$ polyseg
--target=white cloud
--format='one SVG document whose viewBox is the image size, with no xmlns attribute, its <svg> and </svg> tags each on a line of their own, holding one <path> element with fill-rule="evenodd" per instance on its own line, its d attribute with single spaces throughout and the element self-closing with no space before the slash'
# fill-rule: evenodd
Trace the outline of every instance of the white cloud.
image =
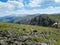
<svg viewBox="0 0 60 45">
<path fill-rule="evenodd" d="M 6 15 L 10 15 L 15 14 L 15 15 L 24 14 L 51 14 L 56 13 L 60 13 L 60 7 L 55 7 L 49 6 L 48 8 L 44 9 L 38 9 L 28 10 L 24 9 L 15 11 L 10 11 L 12 12 L 8 11 L 4 12 L 2 13 L 3 16 L 3 13 Z"/>
<path fill-rule="evenodd" d="M 16 7 L 20 8 L 24 7 L 24 4 L 22 2 L 14 1 L 8 1 L 9 4 L 10 2 L 10 4 L 15 6 Z"/>
<path fill-rule="evenodd" d="M 41 10 L 43 11 L 41 12 L 47 14 L 45 13 L 50 14 L 60 13 L 60 7 L 56 7 L 50 6 L 48 8 Z"/>
<path fill-rule="evenodd" d="M 9 15 L 16 14 L 16 15 L 21 14 L 34 14 L 41 13 L 39 14 L 46 13 L 60 13 L 60 7 L 56 7 L 50 6 L 48 8 L 42 9 L 43 8 L 37 9 L 35 8 L 30 10 L 26 10 L 24 7 L 23 1 L 19 0 L 18 1 L 14 0 L 7 0 L 9 1 L 5 3 L 1 2 L 0 3 L 0 15 L 3 15 L 1 16 L 5 15 Z M 42 0 L 30 0 L 30 3 L 27 5 L 30 7 L 36 7 L 41 6 Z M 15 10 L 15 8 L 18 8 L 18 10 Z"/>
<path fill-rule="evenodd" d="M 12 10 L 14 7 L 14 6 L 7 2 L 7 3 L 0 2 L 0 11 Z"/>
<path fill-rule="evenodd" d="M 60 3 L 60 0 L 55 0 L 56 3 Z"/>
<path fill-rule="evenodd" d="M 10 1 L 17 1 L 15 0 L 7 0 Z"/>
<path fill-rule="evenodd" d="M 14 10 L 16 8 L 23 8 L 24 6 L 24 4 L 22 2 L 18 1 L 11 1 L 9 0 L 8 2 L 4 3 L 5 2 L 0 2 L 0 11 L 5 11 Z"/>
<path fill-rule="evenodd" d="M 23 2 L 23 0 L 7 0 L 10 1 L 16 1 Z"/>
<path fill-rule="evenodd" d="M 19 9 L 19 10 L 24 8 L 24 3 L 23 5 L 22 1 L 17 1 L 13 0 L 15 1 L 11 0 L 7 0 L 9 1 L 5 3 L 4 2 L 0 2 L 0 16 L 3 15 L 1 16 L 6 15 L 14 14 L 12 13 L 15 12 L 15 9 Z"/>
<path fill-rule="evenodd" d="M 40 5 L 42 2 L 42 0 L 30 0 L 29 6 L 32 7 L 42 6 Z"/>
</svg>

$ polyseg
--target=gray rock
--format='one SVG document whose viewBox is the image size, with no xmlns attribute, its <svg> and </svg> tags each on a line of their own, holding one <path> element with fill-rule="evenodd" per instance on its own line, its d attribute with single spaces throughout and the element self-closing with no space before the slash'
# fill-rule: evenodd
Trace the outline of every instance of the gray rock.
<svg viewBox="0 0 60 45">
<path fill-rule="evenodd" d="M 31 39 L 29 42 L 29 40 L 24 43 L 27 45 L 36 45 L 36 42 L 35 41 L 31 41 Z"/>
<path fill-rule="evenodd" d="M 0 45 L 7 45 L 7 44 L 4 40 L 0 40 Z"/>
</svg>

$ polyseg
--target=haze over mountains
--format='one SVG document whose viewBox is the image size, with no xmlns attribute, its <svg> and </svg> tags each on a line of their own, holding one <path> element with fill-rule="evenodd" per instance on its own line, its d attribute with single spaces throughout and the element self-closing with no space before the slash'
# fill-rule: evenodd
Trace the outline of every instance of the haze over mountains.
<svg viewBox="0 0 60 45">
<path fill-rule="evenodd" d="M 31 19 L 36 16 L 38 15 L 8 15 L 10 16 L 6 16 L 0 17 L 0 21 L 7 22 L 11 22 L 14 23 L 12 22 L 17 23 L 19 22 L 20 23 L 25 22 Z M 25 20 L 25 21 L 24 22 L 24 20 Z"/>
<path fill-rule="evenodd" d="M 59 18 L 60 20 L 60 14 L 34 14 L 32 15 L 23 15 L 17 16 L 19 15 L 15 16 L 17 15 L 12 15 L 1 17 L 0 16 L 0 21 L 5 22 L 13 23 L 22 24 L 28 24 L 35 25 L 46 26 L 50 26 L 54 23 L 56 22 L 60 22 Z"/>
</svg>

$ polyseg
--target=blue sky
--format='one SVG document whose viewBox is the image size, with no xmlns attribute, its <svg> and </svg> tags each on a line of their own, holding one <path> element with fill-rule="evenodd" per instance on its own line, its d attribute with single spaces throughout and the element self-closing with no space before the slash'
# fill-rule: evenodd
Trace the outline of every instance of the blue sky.
<svg viewBox="0 0 60 45">
<path fill-rule="evenodd" d="M 16 14 L 14 15 L 27 14 L 39 14 L 37 13 L 42 14 L 49 14 L 56 13 L 60 13 L 60 0 L 0 0 L 0 16 L 12 15 Z"/>
</svg>

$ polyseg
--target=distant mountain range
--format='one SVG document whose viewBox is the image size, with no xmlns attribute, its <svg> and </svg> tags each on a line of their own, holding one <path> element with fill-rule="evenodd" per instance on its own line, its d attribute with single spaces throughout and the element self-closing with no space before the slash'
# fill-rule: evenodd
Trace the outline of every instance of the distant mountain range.
<svg viewBox="0 0 60 45">
<path fill-rule="evenodd" d="M 60 22 L 60 14 L 35 14 L 33 15 L 24 15 L 18 16 L 10 15 L 8 16 L 0 17 L 0 22 L 7 22 L 20 24 L 24 24 L 37 25 L 46 26 L 50 26 L 55 22 L 57 21 Z"/>
<path fill-rule="evenodd" d="M 38 15 L 24 15 L 18 16 L 14 15 L 16 16 L 9 15 L 9 16 L 0 17 L 0 21 L 5 22 L 16 23 L 21 24 L 25 23 L 30 20 L 36 16 Z"/>
</svg>

